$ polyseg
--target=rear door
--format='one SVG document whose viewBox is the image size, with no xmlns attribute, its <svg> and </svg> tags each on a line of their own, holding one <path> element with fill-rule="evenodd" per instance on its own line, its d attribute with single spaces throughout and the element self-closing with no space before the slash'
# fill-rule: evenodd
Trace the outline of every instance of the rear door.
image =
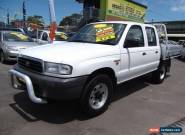
<svg viewBox="0 0 185 135">
<path fill-rule="evenodd" d="M 154 28 L 150 27 L 145 27 L 147 39 L 147 44 L 149 45 L 145 48 L 148 48 L 144 51 L 147 53 L 148 60 L 148 64 L 147 66 L 151 71 L 157 69 L 160 61 L 160 55 L 161 57 L 160 50 L 160 46 L 158 45 L 157 38 L 157 34 Z"/>
</svg>

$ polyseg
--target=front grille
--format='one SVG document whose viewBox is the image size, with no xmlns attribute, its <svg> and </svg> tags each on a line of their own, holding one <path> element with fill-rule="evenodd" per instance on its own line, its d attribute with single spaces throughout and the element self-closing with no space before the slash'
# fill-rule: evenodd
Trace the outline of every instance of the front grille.
<svg viewBox="0 0 185 135">
<path fill-rule="evenodd" d="M 29 70 L 30 70 L 42 73 L 43 71 L 42 61 L 40 60 L 29 58 L 19 57 L 18 60 L 18 65 Z"/>
</svg>

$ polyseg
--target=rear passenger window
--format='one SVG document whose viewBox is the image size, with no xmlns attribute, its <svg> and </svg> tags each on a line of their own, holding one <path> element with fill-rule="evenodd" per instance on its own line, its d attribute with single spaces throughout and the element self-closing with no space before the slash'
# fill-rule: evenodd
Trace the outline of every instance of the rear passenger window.
<svg viewBox="0 0 185 135">
<path fill-rule="evenodd" d="M 127 48 L 140 47 L 144 47 L 144 39 L 143 32 L 141 26 L 135 25 L 133 26 L 131 26 L 131 27 L 127 34 L 125 41 L 124 47 Z"/>
<path fill-rule="evenodd" d="M 155 33 L 154 29 L 149 27 L 146 27 L 146 31 L 147 35 L 148 43 L 149 46 L 157 46 L 156 34 Z"/>
</svg>

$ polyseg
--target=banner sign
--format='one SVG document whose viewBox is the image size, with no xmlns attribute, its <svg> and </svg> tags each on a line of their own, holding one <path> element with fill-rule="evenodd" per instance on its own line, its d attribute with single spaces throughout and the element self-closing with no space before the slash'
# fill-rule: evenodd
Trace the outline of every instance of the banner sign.
<svg viewBox="0 0 185 135">
<path fill-rule="evenodd" d="M 106 41 L 111 39 L 115 39 L 116 37 L 113 27 L 110 23 L 110 25 L 108 24 L 97 24 L 96 26 L 95 24 L 96 34 L 96 42 L 101 42 Z"/>
<path fill-rule="evenodd" d="M 136 4 L 127 0 L 108 0 L 108 5 L 107 5 L 108 7 L 106 13 L 107 11 L 107 16 L 105 17 L 110 18 L 107 20 L 111 20 L 111 17 L 115 19 L 116 18 L 118 18 L 118 20 L 124 20 L 140 22 L 144 22 L 144 18 L 146 10 L 146 7 L 142 6 L 141 6 L 138 4 Z"/>
</svg>

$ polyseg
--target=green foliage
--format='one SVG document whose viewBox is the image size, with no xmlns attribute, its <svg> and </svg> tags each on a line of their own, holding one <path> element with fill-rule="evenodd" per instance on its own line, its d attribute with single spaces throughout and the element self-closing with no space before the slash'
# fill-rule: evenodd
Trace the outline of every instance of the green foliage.
<svg viewBox="0 0 185 135">
<path fill-rule="evenodd" d="M 70 16 L 64 17 L 63 20 L 60 21 L 59 26 L 70 25 L 70 26 L 74 26 L 78 24 L 82 17 L 82 15 L 75 13 Z"/>
<path fill-rule="evenodd" d="M 43 26 L 44 25 L 44 21 L 42 16 L 35 15 L 33 16 L 28 16 L 27 21 L 31 23 L 37 24 Z"/>
</svg>

